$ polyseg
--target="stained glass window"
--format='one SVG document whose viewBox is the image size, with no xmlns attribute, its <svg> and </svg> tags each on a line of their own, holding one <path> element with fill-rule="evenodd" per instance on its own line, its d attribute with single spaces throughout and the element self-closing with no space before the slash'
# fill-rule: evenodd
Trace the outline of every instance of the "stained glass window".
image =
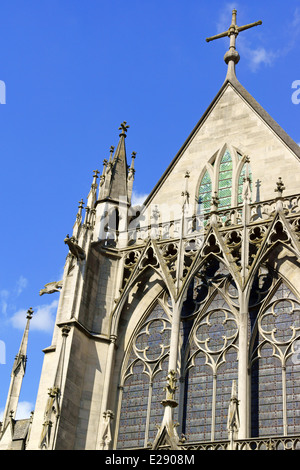
<svg viewBox="0 0 300 470">
<path fill-rule="evenodd" d="M 242 194 L 243 190 L 243 186 L 244 180 L 246 173 L 246 165 L 248 164 L 244 164 L 239 177 L 238 186 L 238 204 L 242 204 L 243 200 Z M 250 181 L 250 186 L 252 192 L 252 174 L 251 169 L 249 164 L 248 168 Z"/>
<path fill-rule="evenodd" d="M 207 170 L 203 177 L 200 185 L 199 196 L 199 202 L 201 210 L 202 213 L 206 213 L 210 211 L 211 198 L 212 194 L 212 183 L 208 172 Z"/>
<path fill-rule="evenodd" d="M 149 440 L 153 442 L 157 432 L 157 425 L 161 424 L 164 409 L 161 402 L 165 396 L 163 387 L 167 374 L 171 326 L 169 318 L 161 306 L 157 304 L 147 319 L 142 325 L 133 339 L 123 377 L 121 409 L 117 448 L 119 449 L 142 448 L 147 447 Z"/>
<path fill-rule="evenodd" d="M 235 317 L 226 301 L 220 293 L 216 293 L 207 311 L 200 314 L 191 333 L 190 348 L 190 354 L 187 364 L 185 406 L 183 430 L 189 441 L 206 441 L 228 438 L 227 424 L 228 408 L 230 401 L 232 382 L 238 378 L 237 355 L 237 347 L 238 329 Z"/>
<path fill-rule="evenodd" d="M 220 164 L 219 175 L 219 189 L 218 193 L 219 201 L 219 209 L 222 209 L 231 207 L 232 182 L 232 159 L 229 150 L 226 150 L 223 156 Z"/>
<path fill-rule="evenodd" d="M 297 354 L 298 346 L 300 350 L 300 303 L 286 284 L 281 283 L 274 294 L 268 305 L 259 315 L 257 322 L 257 330 L 252 353 L 252 379 L 251 383 L 252 401 L 252 437 L 271 435 L 283 435 L 300 433 L 300 416 L 299 412 L 300 402 L 300 388 L 297 383 L 300 376 L 300 359 Z"/>
</svg>

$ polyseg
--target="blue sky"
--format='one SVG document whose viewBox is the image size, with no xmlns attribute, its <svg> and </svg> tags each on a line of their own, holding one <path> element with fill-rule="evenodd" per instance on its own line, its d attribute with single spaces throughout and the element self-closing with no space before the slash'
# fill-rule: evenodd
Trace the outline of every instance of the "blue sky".
<svg viewBox="0 0 300 470">
<path fill-rule="evenodd" d="M 243 85 L 296 142 L 300 143 L 300 105 L 292 103 L 293 83 L 300 79 L 300 7 L 299 0 L 290 0 L 284 4 L 279 0 L 248 1 L 198 0 L 41 0 L 2 0 L 0 7 L 0 80 L 5 84 L 5 104 L 0 105 L 1 178 L 0 185 L 2 220 L 1 243 L 0 298 L 0 412 L 4 407 L 9 384 L 11 368 L 21 340 L 27 308 L 32 307 L 35 313 L 31 323 L 27 370 L 23 384 L 18 416 L 26 416 L 34 407 L 43 357 L 42 349 L 50 345 L 59 294 L 39 296 L 39 291 L 47 282 L 61 280 L 67 249 L 63 238 L 72 231 L 79 199 L 86 199 L 92 181 L 93 169 L 102 170 L 103 159 L 109 157 L 109 147 L 118 143 L 118 127 L 125 119 L 128 123 L 127 153 L 136 152 L 135 199 L 142 198 L 150 192 L 210 103 L 223 83 L 226 73 L 223 57 L 229 45 L 227 37 L 207 44 L 205 38 L 226 30 L 230 25 L 232 8 L 238 8 L 238 26 L 262 19 L 263 25 L 239 34 L 237 48 L 241 56 L 236 75 Z"/>
</svg>

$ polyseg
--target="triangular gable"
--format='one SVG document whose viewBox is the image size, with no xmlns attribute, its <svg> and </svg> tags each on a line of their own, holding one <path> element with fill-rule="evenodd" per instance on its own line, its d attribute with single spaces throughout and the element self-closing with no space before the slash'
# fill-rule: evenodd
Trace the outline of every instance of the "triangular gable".
<svg viewBox="0 0 300 470">
<path fill-rule="evenodd" d="M 239 82 L 234 75 L 233 77 L 227 78 L 221 88 L 192 131 L 172 161 L 147 198 L 144 203 L 146 207 L 150 204 L 182 156 L 209 117 L 228 88 L 231 87 L 237 94 L 251 109 L 266 125 L 277 137 L 288 150 L 300 161 L 300 147 L 263 108 Z M 226 139 L 226 135 L 224 135 L 224 143 Z"/>
</svg>

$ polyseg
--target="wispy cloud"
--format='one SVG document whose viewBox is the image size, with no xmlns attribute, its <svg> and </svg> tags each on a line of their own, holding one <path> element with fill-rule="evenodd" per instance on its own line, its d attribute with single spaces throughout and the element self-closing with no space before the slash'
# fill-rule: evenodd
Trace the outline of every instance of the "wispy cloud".
<svg viewBox="0 0 300 470">
<path fill-rule="evenodd" d="M 21 275 L 16 284 L 16 289 L 18 297 L 28 285 L 28 281 L 25 277 Z"/>
<path fill-rule="evenodd" d="M 19 420 L 22 419 L 26 419 L 30 417 L 31 411 L 33 411 L 34 407 L 34 404 L 30 402 L 26 401 L 22 401 L 18 403 L 18 405 L 17 410 L 15 418 Z M 4 412 L 4 408 L 3 408 L 1 409 L 0 410 L 0 421 L 4 420 L 3 419 Z"/>
<path fill-rule="evenodd" d="M 139 193 L 133 190 L 132 195 L 132 206 L 141 205 L 143 205 L 144 202 L 148 195 L 148 194 Z"/>
<path fill-rule="evenodd" d="M 8 314 L 7 313 L 8 304 L 9 292 L 8 290 L 2 289 L 0 292 L 0 305 L 1 313 L 4 315 Z"/>
<path fill-rule="evenodd" d="M 14 286 L 10 289 L 1 289 L 0 292 L 0 313 L 1 313 L 6 316 L 7 315 L 9 310 L 11 311 L 14 308 L 13 303 L 14 305 L 14 300 L 15 298 L 20 296 L 23 291 L 25 290 L 28 285 L 28 281 L 22 274 L 16 281 Z"/>
<path fill-rule="evenodd" d="M 273 49 L 262 46 L 263 45 L 254 46 L 247 35 L 239 35 L 237 48 L 239 52 L 247 61 L 248 65 L 252 72 L 256 72 L 260 66 L 271 66 L 278 60 L 284 57 L 297 46 L 300 34 L 300 7 L 297 7 L 294 12 L 289 24 L 286 24 L 282 34 L 284 37 L 284 45 L 277 49 Z M 239 3 L 229 2 L 224 7 L 220 14 L 216 25 L 218 34 L 219 33 L 227 30 L 230 24 L 231 18 L 231 13 L 233 9 L 239 10 Z"/>
<path fill-rule="evenodd" d="M 54 325 L 56 312 L 58 305 L 58 300 L 54 300 L 51 304 L 45 304 L 33 307 L 34 313 L 31 322 L 30 329 L 39 331 L 48 332 L 52 332 Z M 13 327 L 19 329 L 24 329 L 26 322 L 26 317 L 27 309 L 22 309 L 18 311 L 11 317 L 10 322 Z"/>
<path fill-rule="evenodd" d="M 230 27 L 232 11 L 234 9 L 239 10 L 238 3 L 234 2 L 229 2 L 231 3 L 227 3 L 221 11 L 217 21 L 216 28 L 216 34 L 218 34 L 228 30 L 229 25 Z"/>
<path fill-rule="evenodd" d="M 29 418 L 31 413 L 34 409 L 34 404 L 30 402 L 24 401 L 22 401 L 18 403 L 17 410 L 15 418 L 19 420 Z"/>
</svg>

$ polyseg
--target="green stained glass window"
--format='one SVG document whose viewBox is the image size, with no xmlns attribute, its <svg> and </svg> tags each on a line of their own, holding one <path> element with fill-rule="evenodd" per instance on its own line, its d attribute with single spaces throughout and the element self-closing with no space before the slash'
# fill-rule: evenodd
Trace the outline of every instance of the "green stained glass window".
<svg viewBox="0 0 300 470">
<path fill-rule="evenodd" d="M 207 171 L 206 172 L 203 177 L 200 185 L 199 196 L 199 202 L 201 209 L 202 213 L 206 213 L 210 211 L 211 198 L 212 194 L 212 184 L 211 179 Z"/>
<path fill-rule="evenodd" d="M 244 165 L 241 172 L 239 177 L 238 188 L 238 204 L 241 204 L 243 201 L 242 195 L 243 189 L 243 182 L 245 177 L 246 171 L 246 164 L 244 164 Z M 249 168 L 249 170 L 250 186 L 252 192 L 252 175 L 250 165 Z"/>
<path fill-rule="evenodd" d="M 227 208 L 231 206 L 232 181 L 232 160 L 230 152 L 227 149 L 222 159 L 220 164 L 219 177 L 219 191 L 218 195 L 219 199 L 219 209 Z"/>
</svg>

